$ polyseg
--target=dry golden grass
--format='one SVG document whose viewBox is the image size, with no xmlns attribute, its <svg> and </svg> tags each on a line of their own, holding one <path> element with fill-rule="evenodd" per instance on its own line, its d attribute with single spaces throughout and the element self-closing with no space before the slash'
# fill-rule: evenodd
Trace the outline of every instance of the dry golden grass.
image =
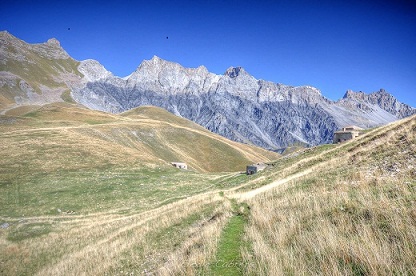
<svg viewBox="0 0 416 276">
<path fill-rule="evenodd" d="M 207 273 L 210 269 L 209 265 L 216 252 L 218 241 L 225 225 L 231 215 L 229 201 L 224 201 L 220 208 L 216 208 L 215 215 L 208 220 L 198 224 L 188 230 L 188 237 L 180 247 L 167 256 L 167 261 L 158 269 L 157 273 L 161 275 L 199 275 Z"/>
<path fill-rule="evenodd" d="M 21 116 L 28 113 L 39 109 L 40 107 L 41 106 L 33 105 L 24 105 L 26 106 L 21 106 L 14 108 L 11 109 L 6 112 L 5 111 L 5 115 L 12 116 Z"/>
<path fill-rule="evenodd" d="M 346 275 L 416 275 L 416 147 L 416 117 L 389 125 L 384 131 L 370 134 L 358 141 L 353 141 L 356 145 L 343 155 L 339 155 L 330 160 L 314 166 L 312 172 L 272 191 L 258 195 L 249 201 L 252 210 L 251 219 L 247 230 L 246 239 L 252 243 L 251 247 L 243 250 L 248 274 L 264 275 L 309 274 Z"/>
<path fill-rule="evenodd" d="M 293 194 L 285 193 L 285 199 L 282 199 L 282 191 L 277 195 L 259 198 L 253 204 L 252 221 L 248 229 L 247 238 L 253 243 L 252 248 L 253 252 L 245 251 L 246 263 L 251 264 L 249 272 L 263 271 L 262 275 L 303 274 L 316 274 L 323 273 L 333 275 L 345 275 L 368 274 L 372 275 L 411 274 L 416 273 L 416 261 L 415 250 L 416 238 L 414 234 L 416 229 L 414 199 L 415 187 L 404 185 L 400 182 L 383 183 L 387 189 L 376 192 L 370 183 L 361 182 L 358 187 L 334 191 L 298 192 Z M 391 189 L 396 193 L 396 199 L 389 198 Z M 333 185 L 343 185 L 334 181 Z M 412 195 L 413 199 L 406 196 Z M 378 193 L 377 197 L 373 193 Z"/>
<path fill-rule="evenodd" d="M 278 158 L 277 154 L 255 147 L 230 141 L 206 130 L 187 120 L 175 116 L 159 108 L 149 107 L 138 108 L 133 115 L 123 114 L 123 116 L 88 110 L 65 103 L 58 103 L 43 106 L 20 117 L 3 116 L 4 120 L 11 123 L 0 125 L 1 132 L 0 136 L 2 156 L 9 157 L 2 160 L 2 167 L 8 167 L 21 163 L 23 159 L 28 160 L 33 171 L 54 171 L 58 169 L 79 169 L 85 167 L 96 167 L 112 165 L 131 166 L 138 166 L 142 164 L 161 165 L 176 161 L 186 162 L 192 169 L 202 172 L 236 171 L 245 169 L 245 165 L 253 162 L 268 161 L 272 158 Z"/>
<path fill-rule="evenodd" d="M 37 238 L 27 239 L 17 243 L 6 240 L 4 236 L 0 236 L 1 243 L 2 275 L 26 274 L 50 275 L 87 274 L 102 275 L 106 273 L 117 274 L 121 271 L 138 274 L 144 271 L 174 271 L 184 268 L 183 264 L 188 263 L 187 269 L 195 269 L 214 253 L 216 239 L 214 234 L 219 232 L 227 217 L 227 200 L 212 193 L 207 193 L 160 207 L 146 212 L 128 215 L 122 215 L 114 213 L 98 213 L 87 216 L 32 217 L 27 220 L 35 221 L 39 224 L 51 224 L 55 229 L 52 233 Z M 171 236 L 167 232 L 173 225 L 179 224 L 193 215 L 190 225 L 184 224 L 180 236 L 173 231 Z M 164 237 L 170 241 L 181 243 L 179 247 L 165 245 L 166 241 L 159 241 L 154 237 L 159 233 L 163 233 Z M 182 243 L 183 234 L 187 235 L 188 239 Z M 26 266 L 19 266 L 22 262 Z M 170 256 L 167 252 L 173 252 Z"/>
</svg>

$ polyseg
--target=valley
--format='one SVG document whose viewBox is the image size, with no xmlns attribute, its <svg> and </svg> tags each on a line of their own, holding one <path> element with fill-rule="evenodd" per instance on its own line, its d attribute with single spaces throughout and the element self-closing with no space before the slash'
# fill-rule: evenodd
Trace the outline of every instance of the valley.
<svg viewBox="0 0 416 276">
<path fill-rule="evenodd" d="M 43 275 L 90 274 L 101 275 L 269 275 L 314 273 L 345 274 L 415 274 L 415 264 L 416 194 L 416 136 L 416 117 L 410 117 L 369 131 L 355 140 L 336 145 L 323 145 L 282 156 L 257 148 L 228 141 L 221 147 L 230 158 L 235 155 L 234 167 L 224 170 L 213 156 L 205 158 L 215 164 L 192 163 L 193 157 L 182 148 L 180 152 L 166 147 L 161 152 L 161 141 L 155 149 L 143 136 L 135 145 L 132 137 L 118 131 L 125 128 L 139 132 L 143 128 L 165 142 L 170 140 L 156 129 L 162 117 L 165 130 L 178 128 L 207 135 L 204 139 L 214 139 L 207 144 L 222 142 L 221 137 L 205 133 L 204 129 L 159 109 L 147 107 L 124 114 L 114 115 L 89 110 L 68 104 L 51 104 L 18 115 L 0 117 L 14 123 L 14 127 L 3 123 L 0 137 L 3 155 L 1 170 L 0 258 L 2 275 L 32 274 Z M 240 173 L 250 157 L 268 160 L 273 166 L 262 172 L 249 176 Z M 162 157 L 185 157 L 193 169 L 187 171 L 175 169 Z M 159 151 L 158 158 L 150 158 Z"/>
<path fill-rule="evenodd" d="M 143 185 L 138 192 L 142 196 L 156 202 L 168 200 L 172 196 L 169 190 L 174 188 L 179 196 L 183 197 L 212 186 L 211 177 L 201 177 L 199 173 L 217 173 L 237 171 L 244 171 L 247 164 L 274 159 L 279 155 L 256 147 L 236 143 L 214 134 L 187 120 L 179 118 L 161 109 L 153 107 L 143 107 L 118 116 L 90 110 L 66 103 L 57 103 L 43 106 L 18 116 L 2 116 L 3 120 L 10 122 L 1 126 L 1 152 L 6 158 L 1 159 L 1 181 L 9 198 L 2 198 L 3 211 L 10 209 L 16 212 L 15 202 L 25 202 L 23 207 L 30 211 L 23 211 L 19 214 L 40 213 L 38 207 L 53 208 L 42 212 L 56 212 L 57 208 L 74 210 L 70 202 L 67 206 L 57 207 L 53 197 L 62 202 L 62 195 L 80 194 L 78 209 L 95 201 L 101 209 L 104 205 L 111 209 L 114 189 L 119 184 L 127 197 L 133 200 L 137 195 L 127 193 L 138 184 L 154 185 L 155 190 Z M 190 169 L 186 171 L 173 168 L 170 163 L 176 161 L 186 162 Z M 29 196 L 32 185 L 45 192 L 39 197 Z M 195 181 L 195 185 L 181 184 L 180 178 L 188 178 L 189 182 Z M 124 205 L 130 204 L 126 198 Z M 16 184 L 19 190 L 15 193 Z M 52 183 L 58 183 L 58 187 Z"/>
<path fill-rule="evenodd" d="M 29 44 L 2 30 L 0 40 L 0 275 L 333 275 L 416 275 L 416 109 L 402 103 L 383 89 L 369 94 L 348 90 L 342 99 L 332 102 L 313 86 L 293 86 L 256 79 L 241 67 L 231 67 L 222 75 L 211 73 L 203 66 L 190 68 L 156 57 L 142 62 L 133 73 L 124 78 L 115 76 L 96 60 L 75 61 L 54 38 L 38 44 Z M 366 128 L 357 138 L 332 145 L 334 131 L 349 124 Z M 267 168 L 250 176 L 245 173 L 246 165 L 263 163 Z M 172 167 L 173 162 L 185 163 L 187 169 Z"/>
</svg>

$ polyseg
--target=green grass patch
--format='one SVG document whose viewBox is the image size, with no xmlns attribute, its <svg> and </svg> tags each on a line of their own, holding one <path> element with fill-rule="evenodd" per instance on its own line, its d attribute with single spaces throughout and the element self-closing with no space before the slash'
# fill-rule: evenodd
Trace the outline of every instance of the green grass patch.
<svg viewBox="0 0 416 276">
<path fill-rule="evenodd" d="M 39 116 L 39 112 L 36 110 L 34 111 L 32 111 L 25 114 L 24 115 L 23 117 L 35 118 Z"/>
<path fill-rule="evenodd" d="M 246 218 L 241 215 L 236 215 L 232 217 L 224 229 L 219 243 L 215 261 L 211 265 L 211 270 L 214 275 L 242 275 L 244 266 L 242 257 L 240 252 L 240 248 L 243 242 L 242 239 Z"/>
<path fill-rule="evenodd" d="M 238 186 L 246 182 L 250 178 L 246 174 L 240 173 L 229 176 L 230 175 L 227 175 L 225 176 L 215 180 L 215 184 L 217 188 L 221 189 L 225 189 L 233 187 Z"/>
<path fill-rule="evenodd" d="M 238 204 L 235 199 L 231 199 L 231 205 L 234 216 L 232 216 L 223 231 L 218 246 L 217 253 L 215 259 L 210 266 L 211 272 L 215 275 L 242 275 L 244 268 L 244 263 L 240 252 L 242 247 L 246 245 L 243 239 L 244 228 L 247 220 L 250 209 L 250 207 L 245 203 Z"/>
<path fill-rule="evenodd" d="M 31 238 L 42 236 L 51 232 L 52 228 L 51 224 L 45 223 L 27 223 L 29 224 L 24 224 L 20 226 L 18 226 L 9 233 L 7 237 L 8 240 L 16 242 Z"/>
<path fill-rule="evenodd" d="M 86 170 L 62 171 L 47 173 L 35 173 L 28 175 L 23 175 L 24 171 L 18 176 L 0 180 L 0 192 L 3 196 L 0 199 L 1 210 L 0 215 L 12 217 L 47 215 L 60 215 L 58 209 L 64 212 L 73 212 L 80 214 L 103 211 L 119 208 L 135 211 L 146 210 L 204 191 L 211 186 L 209 176 L 192 172 L 185 172 L 171 168 L 157 168 L 153 169 L 139 168 L 126 169 L 113 167 L 104 167 L 93 170 Z"/>
<path fill-rule="evenodd" d="M 107 122 L 105 122 L 98 120 L 85 120 L 86 123 L 90 125 L 94 125 L 106 123 Z"/>
<path fill-rule="evenodd" d="M 71 91 L 70 90 L 66 90 L 66 91 L 62 93 L 61 98 L 63 100 L 66 102 L 74 104 L 76 104 L 76 103 L 72 97 L 71 95 Z"/>
</svg>

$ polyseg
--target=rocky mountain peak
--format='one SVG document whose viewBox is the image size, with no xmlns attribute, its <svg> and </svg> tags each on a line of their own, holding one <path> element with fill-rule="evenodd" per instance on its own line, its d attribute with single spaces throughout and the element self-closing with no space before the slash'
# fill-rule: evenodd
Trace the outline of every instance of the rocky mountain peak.
<svg viewBox="0 0 416 276">
<path fill-rule="evenodd" d="M 1 31 L 0 34 L 0 43 L 1 41 L 0 47 L 3 48 L 9 46 L 20 47 L 25 44 L 23 41 L 13 36 L 13 35 L 6 31 Z M 3 50 L 6 51 L 6 49 Z M 4 53 L 7 54 L 9 53 Z"/>
<path fill-rule="evenodd" d="M 16 38 L 7 31 L 0 31 L 0 39 L 4 40 L 8 39 L 7 40 L 13 39 L 11 38 L 18 39 Z"/>
<path fill-rule="evenodd" d="M 66 51 L 62 48 L 59 41 L 55 38 L 51 38 L 44 43 L 34 44 L 26 44 L 26 48 L 27 47 L 31 50 L 36 52 L 43 57 L 50 59 L 66 59 L 70 58 L 70 57 Z"/>
<path fill-rule="evenodd" d="M 366 95 L 363 91 L 355 92 L 351 90 L 347 90 L 343 97 L 343 99 L 358 100 L 365 100 Z"/>
<path fill-rule="evenodd" d="M 27 61 L 31 53 L 35 53 L 41 57 L 46 58 L 50 60 L 57 59 L 69 59 L 70 57 L 64 49 L 60 46 L 60 42 L 54 38 L 49 39 L 47 42 L 43 43 L 33 44 L 29 44 L 24 41 L 19 39 L 15 37 L 11 34 L 6 31 L 2 31 L 0 34 L 0 40 L 1 62 L 3 63 L 7 60 Z"/>
<path fill-rule="evenodd" d="M 381 108 L 381 110 L 385 111 L 392 115 L 396 116 L 396 118 L 402 118 L 416 113 L 416 110 L 409 106 L 403 103 L 400 103 L 394 96 L 389 93 L 384 89 L 380 89 L 380 90 L 369 94 L 362 92 L 356 92 L 349 90 L 346 92 L 343 98 L 340 102 L 343 106 L 353 107 L 353 108 L 362 110 L 366 112 L 375 112 L 376 108 Z"/>
<path fill-rule="evenodd" d="M 150 62 L 151 61 L 154 63 L 162 63 L 160 62 L 165 61 L 156 55 L 155 55 L 151 58 Z"/>
<path fill-rule="evenodd" d="M 343 99 L 352 98 L 354 97 L 355 93 L 355 92 L 351 90 L 347 90 L 344 95 L 343 98 Z"/>
<path fill-rule="evenodd" d="M 357 92 L 355 92 L 351 90 L 347 90 L 343 97 L 343 99 L 349 100 L 347 99 L 354 100 L 372 102 L 376 101 L 376 102 L 381 100 L 384 99 L 383 101 L 387 101 L 385 100 L 391 101 L 389 100 L 394 101 L 395 99 L 392 95 L 385 90 L 383 89 L 379 89 L 381 90 L 368 94 L 367 94 L 361 91 Z"/>
<path fill-rule="evenodd" d="M 320 90 L 314 87 L 307 85 L 299 87 L 302 88 L 304 94 L 305 93 L 314 95 L 318 95 L 320 96 L 322 95 Z"/>
<path fill-rule="evenodd" d="M 231 78 L 235 78 L 239 76 L 241 74 L 246 73 L 244 69 L 245 68 L 239 67 L 229 67 L 224 74 L 224 75 L 229 77 Z"/>
<path fill-rule="evenodd" d="M 381 98 L 387 99 L 388 98 L 395 98 L 392 95 L 385 90 L 384 89 L 380 89 L 379 91 L 374 92 L 369 95 L 371 95 Z"/>
<path fill-rule="evenodd" d="M 49 39 L 46 43 L 47 45 L 61 47 L 60 43 L 56 38 L 53 38 Z"/>
<path fill-rule="evenodd" d="M 347 99 L 364 100 L 364 101 L 368 99 L 369 95 L 361 91 L 357 92 L 355 92 L 351 90 L 347 90 L 343 97 L 343 99 Z M 371 97 L 391 97 L 393 96 L 384 89 L 382 87 L 379 91 L 371 93 L 370 95 L 374 95 Z"/>
<path fill-rule="evenodd" d="M 152 90 L 163 91 L 163 93 L 179 93 L 189 82 L 191 71 L 177 63 L 164 60 L 157 56 L 153 56 L 151 60 L 144 60 L 136 70 L 129 76 L 127 85 L 130 87 L 139 87 L 146 90 L 151 88 Z"/>
<path fill-rule="evenodd" d="M 199 73 L 202 74 L 208 74 L 209 72 L 207 68 L 205 66 L 201 65 L 202 66 L 200 66 L 195 70 Z"/>
<path fill-rule="evenodd" d="M 174 65 L 175 63 L 164 60 L 159 57 L 155 55 L 149 60 L 145 60 L 137 67 L 136 72 L 136 73 L 142 71 L 148 71 L 157 72 L 169 65 Z"/>
<path fill-rule="evenodd" d="M 97 61 L 95 60 L 90 59 L 82 61 L 78 67 L 79 72 L 81 72 L 84 76 L 84 78 L 88 81 L 97 81 L 101 79 L 105 79 L 113 76 L 111 72 L 110 72 L 101 64 Z"/>
</svg>

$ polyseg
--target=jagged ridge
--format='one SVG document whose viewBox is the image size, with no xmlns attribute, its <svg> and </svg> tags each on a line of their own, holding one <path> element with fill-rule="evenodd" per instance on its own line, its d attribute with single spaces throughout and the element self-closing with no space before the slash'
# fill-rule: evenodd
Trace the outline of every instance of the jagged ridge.
<svg viewBox="0 0 416 276">
<path fill-rule="evenodd" d="M 367 127 L 383 124 L 414 114 L 416 109 L 401 103 L 384 90 L 369 94 L 348 91 L 343 99 L 336 102 L 326 99 L 317 88 L 309 86 L 295 87 L 256 79 L 241 67 L 229 67 L 223 76 L 211 73 L 203 66 L 196 68 L 185 68 L 177 63 L 166 61 L 156 56 L 150 60 L 146 60 L 128 77 L 122 78 L 115 76 L 97 61 L 87 60 L 79 63 L 71 58 L 62 48 L 56 39 L 51 39 L 46 43 L 30 45 L 5 32 L 0 32 L 1 46 L 0 56 L 1 70 L 0 78 L 1 82 L 0 108 L 4 110 L 17 105 L 62 101 L 63 94 L 69 87 L 75 100 L 90 108 L 115 113 L 119 113 L 143 105 L 152 105 L 161 107 L 177 115 L 191 120 L 214 132 L 236 141 L 253 144 L 274 150 L 298 143 L 314 145 L 331 141 L 333 132 L 339 127 L 352 124 Z"/>
<path fill-rule="evenodd" d="M 223 75 L 212 74 L 203 66 L 196 68 L 185 68 L 177 63 L 169 62 L 155 56 L 150 60 L 145 60 L 126 80 L 111 75 L 89 83 L 82 89 L 73 91 L 73 95 L 76 100 L 92 108 L 115 113 L 121 112 L 142 105 L 155 105 L 166 109 L 175 114 L 192 120 L 214 132 L 236 141 L 250 143 L 274 150 L 296 143 L 314 145 L 331 141 L 333 132 L 341 126 L 351 124 L 366 127 L 387 123 L 415 113 L 414 109 L 397 101 L 394 97 L 383 90 L 368 95 L 363 93 L 348 91 L 343 99 L 337 102 L 331 101 L 322 96 L 319 90 L 310 86 L 295 87 L 256 79 L 240 67 L 229 67 Z"/>
</svg>

